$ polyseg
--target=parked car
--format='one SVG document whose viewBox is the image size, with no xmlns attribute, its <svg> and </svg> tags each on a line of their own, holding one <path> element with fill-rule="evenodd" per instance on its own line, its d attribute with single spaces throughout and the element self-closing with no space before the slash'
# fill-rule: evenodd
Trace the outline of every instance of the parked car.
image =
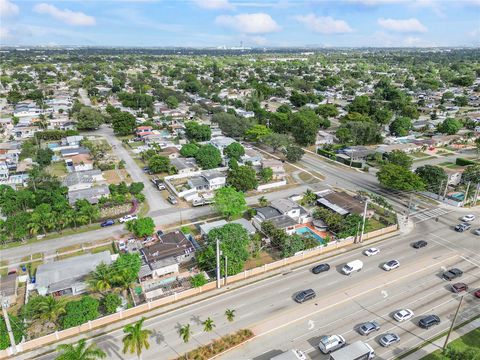
<svg viewBox="0 0 480 360">
<path fill-rule="evenodd" d="M 412 310 L 408 309 L 404 309 L 397 311 L 393 316 L 396 321 L 401 322 L 408 320 L 414 316 L 414 312 Z"/>
<path fill-rule="evenodd" d="M 139 219 L 137 215 L 127 215 L 119 219 L 120 224 L 121 223 L 124 223 L 130 221 Z"/>
<path fill-rule="evenodd" d="M 432 326 L 440 324 L 440 318 L 436 315 L 428 315 L 420 319 L 419 324 L 420 327 L 425 329 L 429 329 Z"/>
<path fill-rule="evenodd" d="M 469 222 L 474 221 L 476 217 L 472 214 L 469 214 L 464 216 L 461 218 L 462 223 L 463 222 Z"/>
<path fill-rule="evenodd" d="M 158 190 L 164 190 L 166 189 L 165 185 L 162 180 L 161 180 L 157 178 L 152 178 L 152 180 L 151 180 L 154 185 L 155 186 L 156 186 Z"/>
<path fill-rule="evenodd" d="M 478 228 L 474 230 L 473 233 L 474 234 L 480 236 L 480 228 Z"/>
<path fill-rule="evenodd" d="M 342 335 L 329 335 L 327 336 L 322 336 L 318 345 L 319 348 L 322 353 L 327 354 L 339 349 L 346 345 L 346 342 Z"/>
<path fill-rule="evenodd" d="M 421 248 L 426 247 L 428 243 L 427 242 L 423 240 L 419 240 L 419 241 L 414 242 L 412 245 L 413 248 L 417 249 Z"/>
<path fill-rule="evenodd" d="M 452 285 L 452 291 L 456 293 L 464 292 L 468 291 L 468 285 L 464 283 L 459 282 Z"/>
<path fill-rule="evenodd" d="M 383 269 L 386 271 L 389 271 L 397 268 L 401 265 L 400 264 L 398 260 L 391 260 L 387 262 L 383 265 Z"/>
<path fill-rule="evenodd" d="M 457 278 L 462 276 L 463 275 L 463 271 L 457 268 L 453 268 L 443 273 L 442 278 L 445 280 L 450 281 Z"/>
<path fill-rule="evenodd" d="M 158 238 L 159 237 L 165 233 L 161 230 L 157 230 L 156 235 L 157 233 Z"/>
<path fill-rule="evenodd" d="M 312 268 L 312 273 L 317 274 L 322 273 L 320 272 L 325 272 L 330 270 L 330 265 L 326 263 L 321 263 L 323 264 L 316 265 L 316 266 Z"/>
<path fill-rule="evenodd" d="M 294 298 L 297 303 L 302 303 L 308 300 L 310 300 L 316 297 L 316 294 L 314 290 L 312 289 L 305 289 L 307 290 L 300 291 L 300 292 L 296 294 Z"/>
<path fill-rule="evenodd" d="M 459 232 L 463 232 L 470 229 L 471 227 L 472 226 L 468 223 L 464 223 L 466 222 L 459 224 L 455 226 L 455 231 Z"/>
<path fill-rule="evenodd" d="M 167 200 L 172 204 L 174 205 L 178 203 L 177 199 L 172 195 L 168 196 Z"/>
<path fill-rule="evenodd" d="M 125 242 L 123 241 L 119 241 L 118 244 L 118 249 L 121 251 L 125 251 L 127 250 L 127 246 Z"/>
<path fill-rule="evenodd" d="M 400 337 L 397 334 L 393 333 L 388 333 L 386 334 L 380 338 L 379 343 L 384 347 L 388 347 L 391 345 L 400 341 Z"/>
<path fill-rule="evenodd" d="M 364 251 L 364 255 L 368 256 L 372 256 L 377 254 L 381 251 L 377 248 L 369 248 Z"/>
<path fill-rule="evenodd" d="M 371 322 L 366 322 L 361 325 L 358 329 L 358 332 L 362 335 L 368 335 L 371 333 L 380 329 L 380 325 L 377 322 L 373 321 L 369 321 Z"/>
<path fill-rule="evenodd" d="M 100 224 L 102 226 L 100 227 L 105 227 L 110 226 L 115 224 L 115 221 L 113 219 L 109 219 L 104 221 Z"/>
<path fill-rule="evenodd" d="M 476 290 L 473 294 L 475 297 L 480 298 L 480 289 Z"/>
</svg>

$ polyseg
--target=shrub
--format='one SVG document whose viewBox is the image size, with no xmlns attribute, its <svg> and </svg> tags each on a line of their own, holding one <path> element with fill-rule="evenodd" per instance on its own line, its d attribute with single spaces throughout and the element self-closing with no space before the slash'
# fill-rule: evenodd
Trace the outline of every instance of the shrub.
<svg viewBox="0 0 480 360">
<path fill-rule="evenodd" d="M 96 319 L 99 315 L 99 301 L 89 296 L 84 296 L 81 300 L 69 302 L 66 306 L 66 311 L 65 315 L 62 320 L 62 324 L 64 329 L 69 328 L 74 326 L 78 326 L 88 321 Z"/>
<path fill-rule="evenodd" d="M 463 158 L 456 158 L 456 165 L 462 166 L 473 165 L 475 164 L 475 162 L 471 160 Z"/>
<path fill-rule="evenodd" d="M 102 300 L 102 305 L 105 309 L 106 313 L 111 314 L 115 313 L 117 308 L 121 305 L 121 299 L 119 295 L 112 293 L 108 293 L 110 294 L 105 295 Z"/>
<path fill-rule="evenodd" d="M 200 287 L 204 285 L 208 282 L 203 273 L 201 273 L 193 276 L 192 276 L 190 280 L 191 286 L 195 288 Z"/>
<path fill-rule="evenodd" d="M 333 152 L 332 152 L 325 150 L 321 149 L 317 149 L 317 153 L 321 155 L 331 159 L 334 160 L 336 159 L 336 154 Z"/>
</svg>

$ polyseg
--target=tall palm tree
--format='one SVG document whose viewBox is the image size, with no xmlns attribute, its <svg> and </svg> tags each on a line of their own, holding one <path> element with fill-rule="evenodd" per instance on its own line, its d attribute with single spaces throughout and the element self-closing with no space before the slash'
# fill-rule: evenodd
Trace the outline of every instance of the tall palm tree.
<svg viewBox="0 0 480 360">
<path fill-rule="evenodd" d="M 231 322 L 234 320 L 235 316 L 235 310 L 233 309 L 226 309 L 225 311 L 225 315 L 228 321 Z"/>
<path fill-rule="evenodd" d="M 87 281 L 88 286 L 94 291 L 101 292 L 101 293 L 111 289 L 112 285 L 111 267 L 104 263 L 100 263 L 90 275 Z"/>
<path fill-rule="evenodd" d="M 114 282 L 116 286 L 118 286 L 121 291 L 124 298 L 126 299 L 128 295 L 128 290 L 130 287 L 132 283 L 130 276 L 128 272 L 128 269 L 119 269 L 117 273 L 113 278 L 113 282 Z"/>
<path fill-rule="evenodd" d="M 186 343 L 189 341 L 192 334 L 192 330 L 191 329 L 190 324 L 188 324 L 181 326 L 179 329 L 179 334 L 183 341 Z"/>
<path fill-rule="evenodd" d="M 262 207 L 266 207 L 268 205 L 268 201 L 265 196 L 261 196 L 258 200 L 259 205 Z"/>
<path fill-rule="evenodd" d="M 64 352 L 55 358 L 58 360 L 93 360 L 102 359 L 106 358 L 106 353 L 102 350 L 98 348 L 96 344 L 92 343 L 91 345 L 87 346 L 86 339 L 82 339 L 78 341 L 77 345 L 73 344 L 62 344 L 57 347 L 57 352 Z"/>
<path fill-rule="evenodd" d="M 214 321 L 209 317 L 202 323 L 204 327 L 204 331 L 207 332 L 211 332 L 215 326 Z"/>
<path fill-rule="evenodd" d="M 312 190 L 308 189 L 303 193 L 303 195 L 302 202 L 306 204 L 307 205 L 309 205 L 315 202 L 317 196 Z"/>
<path fill-rule="evenodd" d="M 51 295 L 43 297 L 36 305 L 34 310 L 35 312 L 34 317 L 42 320 L 51 322 L 55 323 L 59 317 L 65 313 L 65 309 L 66 303 L 64 299 L 60 299 L 58 300 Z"/>
<path fill-rule="evenodd" d="M 152 330 L 142 329 L 145 318 L 141 318 L 140 320 L 133 324 L 126 325 L 123 330 L 126 335 L 122 338 L 123 344 L 123 353 L 125 354 L 128 352 L 132 354 L 136 352 L 138 359 L 141 359 L 141 354 L 144 348 L 148 350 L 150 346 L 148 338 L 152 334 Z"/>
</svg>

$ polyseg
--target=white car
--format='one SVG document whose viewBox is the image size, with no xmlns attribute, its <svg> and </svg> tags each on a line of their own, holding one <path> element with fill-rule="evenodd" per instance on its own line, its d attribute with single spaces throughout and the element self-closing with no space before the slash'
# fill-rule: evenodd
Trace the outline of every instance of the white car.
<svg viewBox="0 0 480 360">
<path fill-rule="evenodd" d="M 463 216 L 461 219 L 461 221 L 465 222 L 469 222 L 474 221 L 476 217 L 472 214 L 470 214 Z"/>
<path fill-rule="evenodd" d="M 377 248 L 369 248 L 364 251 L 364 255 L 368 256 L 372 256 L 377 254 L 381 251 Z"/>
<path fill-rule="evenodd" d="M 136 220 L 138 219 L 137 215 L 127 215 L 119 219 L 120 224 L 121 223 L 124 223 L 129 221 Z"/>
<path fill-rule="evenodd" d="M 383 269 L 386 271 L 389 271 L 397 268 L 401 265 L 400 264 L 398 260 L 391 260 L 387 262 L 383 265 Z"/>
<path fill-rule="evenodd" d="M 393 316 L 396 321 L 401 322 L 408 320 L 414 316 L 414 314 L 412 310 L 408 309 L 404 309 L 397 311 Z"/>
</svg>

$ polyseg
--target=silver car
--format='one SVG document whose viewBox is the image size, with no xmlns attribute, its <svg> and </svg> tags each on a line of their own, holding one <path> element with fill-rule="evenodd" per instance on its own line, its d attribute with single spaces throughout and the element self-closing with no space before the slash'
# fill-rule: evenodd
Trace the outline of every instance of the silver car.
<svg viewBox="0 0 480 360">
<path fill-rule="evenodd" d="M 388 333 L 386 334 L 380 338 L 379 342 L 383 347 L 387 347 L 400 341 L 400 337 L 397 334 L 393 333 Z"/>
<path fill-rule="evenodd" d="M 368 335 L 371 333 L 380 329 L 380 325 L 376 322 L 374 321 L 370 321 L 372 322 L 366 322 L 361 325 L 358 329 L 358 332 L 362 335 Z"/>
</svg>

